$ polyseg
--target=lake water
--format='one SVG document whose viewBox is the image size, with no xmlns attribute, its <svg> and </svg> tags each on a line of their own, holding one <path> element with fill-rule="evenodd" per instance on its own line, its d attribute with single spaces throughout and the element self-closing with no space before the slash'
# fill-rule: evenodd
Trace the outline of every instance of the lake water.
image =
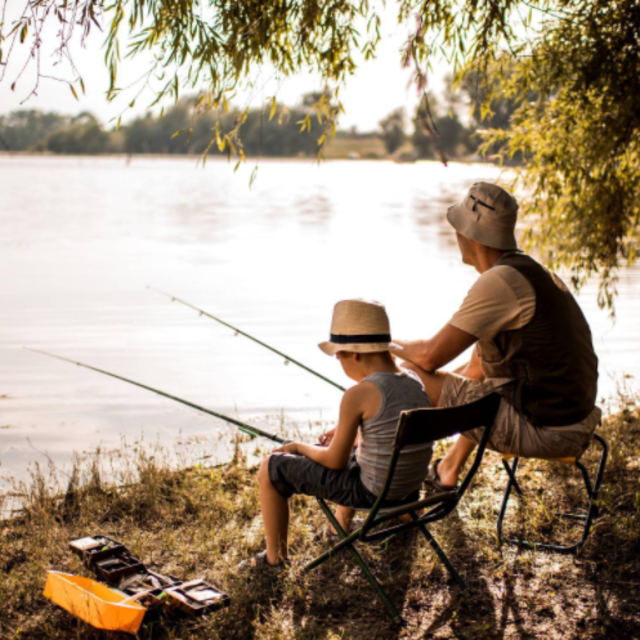
<svg viewBox="0 0 640 640">
<path fill-rule="evenodd" d="M 30 462 L 49 456 L 64 469 L 73 451 L 118 450 L 123 436 L 129 443 L 143 437 L 179 451 L 183 448 L 224 458 L 233 429 L 220 421 L 121 382 L 23 350 L 23 345 L 41 348 L 118 373 L 265 428 L 297 423 L 309 440 L 336 417 L 340 392 L 229 330 L 145 288 L 149 284 L 183 298 L 244 329 L 346 386 L 350 384 L 335 361 L 323 355 L 315 344 L 327 337 L 333 304 L 344 297 L 374 298 L 386 303 L 396 338 L 428 338 L 447 322 L 478 274 L 461 263 L 453 232 L 444 219 L 446 207 L 460 199 L 475 179 L 494 180 L 500 173 L 494 166 L 432 163 L 344 162 L 261 161 L 256 182 L 249 190 L 250 166 L 235 174 L 226 162 L 210 161 L 203 170 L 187 159 L 68 158 L 3 157 L 0 165 L 0 471 L 23 476 Z M 595 285 L 587 287 L 579 298 L 591 324 L 601 365 L 600 395 L 612 394 L 615 375 L 640 375 L 640 269 L 621 272 L 616 324 L 596 306 Z"/>
</svg>

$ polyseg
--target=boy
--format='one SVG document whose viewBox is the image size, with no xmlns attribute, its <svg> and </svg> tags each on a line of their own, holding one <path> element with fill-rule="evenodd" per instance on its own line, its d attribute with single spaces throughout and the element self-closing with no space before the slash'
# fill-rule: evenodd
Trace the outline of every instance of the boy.
<svg viewBox="0 0 640 640">
<path fill-rule="evenodd" d="M 260 501 L 266 536 L 266 549 L 241 565 L 277 574 L 288 566 L 288 549 L 289 497 L 295 493 L 325 498 L 338 504 L 337 518 L 344 530 L 349 531 L 354 509 L 371 507 L 382 489 L 394 441 L 398 418 L 402 411 L 430 406 L 429 399 L 416 373 L 398 368 L 388 350 L 392 347 L 389 322 L 384 306 L 378 303 L 355 300 L 344 300 L 335 305 L 330 340 L 318 346 L 326 355 L 336 355 L 347 375 L 357 383 L 344 393 L 337 427 L 319 438 L 322 446 L 294 442 L 283 445 L 262 462 L 258 475 Z M 398 503 L 417 498 L 418 491 L 427 473 L 432 453 L 432 443 L 404 448 L 401 452 L 386 504 Z"/>
</svg>

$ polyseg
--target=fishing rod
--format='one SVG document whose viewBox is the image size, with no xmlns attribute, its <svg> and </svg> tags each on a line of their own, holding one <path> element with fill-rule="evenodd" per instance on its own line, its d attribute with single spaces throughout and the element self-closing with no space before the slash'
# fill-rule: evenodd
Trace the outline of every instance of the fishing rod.
<svg viewBox="0 0 640 640">
<path fill-rule="evenodd" d="M 279 443 L 287 443 L 285 439 L 252 426 L 235 419 L 159 390 L 143 384 L 92 366 L 44 351 L 27 347 L 23 347 L 24 349 L 86 368 L 142 388 L 190 407 L 223 420 L 239 428 L 239 430 L 253 437 L 261 436 Z"/>
<path fill-rule="evenodd" d="M 242 335 L 256 343 L 284 358 L 287 365 L 290 362 L 330 384 L 342 391 L 346 390 L 344 387 L 291 357 L 236 327 L 209 313 L 179 298 L 150 286 L 147 286 L 147 288 L 190 308 L 211 319 L 229 328 L 238 334 Z"/>
</svg>

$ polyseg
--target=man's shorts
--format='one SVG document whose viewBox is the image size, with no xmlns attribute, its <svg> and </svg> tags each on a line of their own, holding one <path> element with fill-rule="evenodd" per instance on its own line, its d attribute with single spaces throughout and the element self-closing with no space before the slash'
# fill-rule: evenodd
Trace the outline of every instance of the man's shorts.
<svg viewBox="0 0 640 640">
<path fill-rule="evenodd" d="M 559 427 L 534 427 L 506 400 L 502 399 L 488 444 L 488 448 L 501 453 L 507 453 L 520 457 L 541 458 L 564 457 L 579 457 L 591 440 L 601 418 L 601 410 L 596 407 L 588 417 L 580 423 Z M 438 405 L 444 408 L 469 403 L 484 397 L 509 381 L 505 379 L 498 379 L 481 382 L 450 373 L 446 373 Z M 464 436 L 475 443 L 479 443 L 483 432 L 482 428 L 464 432 Z"/>
<path fill-rule="evenodd" d="M 301 494 L 321 498 L 349 508 L 370 508 L 378 498 L 364 486 L 360 477 L 360 468 L 353 454 L 346 467 L 340 470 L 333 470 L 323 466 L 302 455 L 279 452 L 270 455 L 268 466 L 269 479 L 274 487 L 282 497 L 288 498 L 295 494 Z M 392 506 L 418 499 L 418 492 L 401 501 L 385 501 L 385 506 Z"/>
</svg>

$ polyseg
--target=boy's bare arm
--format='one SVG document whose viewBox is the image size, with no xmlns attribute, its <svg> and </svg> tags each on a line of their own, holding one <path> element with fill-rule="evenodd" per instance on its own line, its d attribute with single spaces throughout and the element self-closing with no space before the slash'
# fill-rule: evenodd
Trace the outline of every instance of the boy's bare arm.
<svg viewBox="0 0 640 640">
<path fill-rule="evenodd" d="M 322 447 L 300 443 L 289 443 L 275 450 L 279 452 L 287 452 L 300 454 L 328 468 L 337 470 L 345 467 L 350 457 L 358 432 L 358 428 L 366 408 L 375 399 L 374 395 L 379 393 L 373 385 L 367 383 L 357 385 L 348 389 L 343 396 L 340 409 L 339 422 L 329 447 Z"/>
<path fill-rule="evenodd" d="M 443 367 L 477 341 L 476 337 L 448 323 L 431 340 L 404 341 L 393 339 L 402 348 L 390 350 L 393 355 L 417 365 L 426 371 L 431 372 Z"/>
</svg>

